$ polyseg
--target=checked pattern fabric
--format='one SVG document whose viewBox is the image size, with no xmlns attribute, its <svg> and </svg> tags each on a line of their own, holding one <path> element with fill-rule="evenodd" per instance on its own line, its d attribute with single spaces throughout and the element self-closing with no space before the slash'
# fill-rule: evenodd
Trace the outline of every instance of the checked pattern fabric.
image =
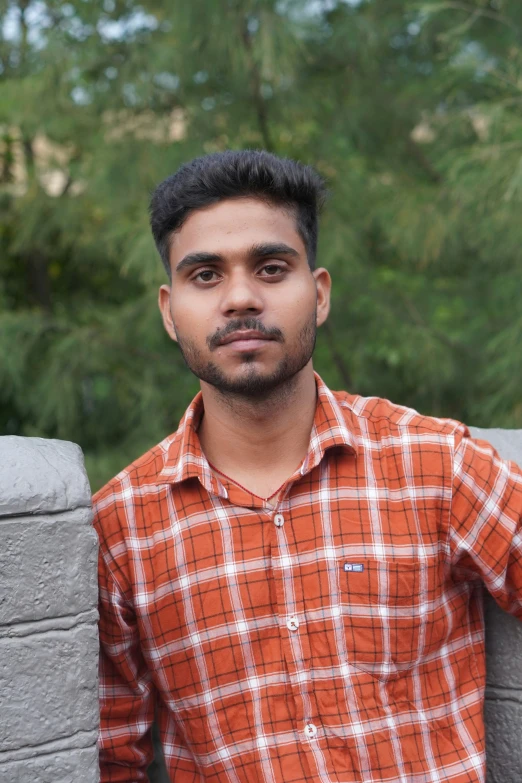
<svg viewBox="0 0 522 783">
<path fill-rule="evenodd" d="M 485 776 L 483 708 L 485 668 L 482 592 L 484 584 L 503 608 L 522 618 L 522 472 L 513 464 L 502 461 L 488 443 L 472 440 L 463 424 L 424 416 L 381 399 L 331 392 L 317 375 L 317 406 L 307 457 L 284 486 L 275 506 L 212 471 L 198 443 L 197 428 L 203 408 L 198 394 L 176 431 L 109 482 L 94 498 L 95 526 L 100 542 L 100 764 L 102 781 L 143 782 L 152 756 L 150 728 L 156 714 L 170 778 L 176 783 L 483 783 Z"/>
</svg>

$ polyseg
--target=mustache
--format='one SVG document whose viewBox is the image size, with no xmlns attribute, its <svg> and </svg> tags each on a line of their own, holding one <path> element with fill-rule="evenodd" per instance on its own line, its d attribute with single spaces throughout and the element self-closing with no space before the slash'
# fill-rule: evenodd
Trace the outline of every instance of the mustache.
<svg viewBox="0 0 522 783">
<path fill-rule="evenodd" d="M 240 319 L 234 319 L 227 323 L 225 327 L 216 331 L 213 335 L 207 338 L 207 344 L 210 350 L 212 351 L 218 348 L 222 340 L 230 334 L 237 331 L 246 330 L 254 330 L 268 337 L 277 341 L 284 342 L 283 332 L 276 327 L 267 327 L 255 317 L 247 317 Z"/>
</svg>

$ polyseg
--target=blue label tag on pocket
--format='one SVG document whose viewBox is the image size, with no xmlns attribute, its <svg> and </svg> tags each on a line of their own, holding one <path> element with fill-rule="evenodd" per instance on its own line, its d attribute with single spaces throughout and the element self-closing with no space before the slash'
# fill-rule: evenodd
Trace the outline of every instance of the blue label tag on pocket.
<svg viewBox="0 0 522 783">
<path fill-rule="evenodd" d="M 344 571 L 347 572 L 363 572 L 364 570 L 364 564 L 360 563 L 345 563 L 344 566 Z"/>
</svg>

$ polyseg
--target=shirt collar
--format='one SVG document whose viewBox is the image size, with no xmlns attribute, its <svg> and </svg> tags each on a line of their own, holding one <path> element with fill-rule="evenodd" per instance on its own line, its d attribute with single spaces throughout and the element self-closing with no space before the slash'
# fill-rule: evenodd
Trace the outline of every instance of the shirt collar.
<svg viewBox="0 0 522 783">
<path fill-rule="evenodd" d="M 318 465 L 327 450 L 333 447 L 346 448 L 356 454 L 357 450 L 357 439 L 346 423 L 346 414 L 336 396 L 327 386 L 317 373 L 315 373 L 317 392 L 317 404 L 310 439 L 309 448 L 300 470 L 301 474 L 304 475 Z"/>
<path fill-rule="evenodd" d="M 180 483 L 190 478 L 198 478 L 207 491 L 222 497 L 227 497 L 227 491 L 223 484 L 211 469 L 205 456 L 202 451 L 197 431 L 203 410 L 202 394 L 199 392 L 188 407 L 181 421 L 178 429 L 167 448 L 164 465 L 158 476 L 158 483 Z M 357 441 L 355 436 L 347 426 L 344 412 L 339 401 L 316 372 L 317 404 L 311 432 L 308 452 L 299 470 L 300 475 L 304 475 L 315 467 L 322 459 L 326 451 L 333 447 L 343 447 L 357 453 Z"/>
<path fill-rule="evenodd" d="M 203 411 L 203 400 L 201 390 L 195 397 L 187 409 L 173 438 L 167 449 L 164 465 L 158 476 L 158 483 L 172 483 L 177 484 L 191 478 L 198 478 L 203 486 L 210 492 L 221 497 L 227 498 L 227 491 L 222 483 L 212 470 L 202 450 L 197 430 Z"/>
</svg>

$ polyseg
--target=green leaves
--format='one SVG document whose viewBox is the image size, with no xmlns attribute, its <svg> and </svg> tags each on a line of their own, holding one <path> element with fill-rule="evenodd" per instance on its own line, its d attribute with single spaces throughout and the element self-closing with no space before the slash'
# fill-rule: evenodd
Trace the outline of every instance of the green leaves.
<svg viewBox="0 0 522 783">
<path fill-rule="evenodd" d="M 152 188 L 187 159 L 214 150 L 265 146 L 317 166 L 330 182 L 331 197 L 323 218 L 319 260 L 335 278 L 330 326 L 319 337 L 315 362 L 329 384 L 361 393 L 385 396 L 428 413 L 459 418 L 479 426 L 522 426 L 521 310 L 522 92 L 522 7 L 519 2 L 370 0 L 321 4 L 264 0 L 199 1 L 174 4 L 117 0 L 101 4 L 48 1 L 25 13 L 25 45 L 15 4 L 3 11 L 0 73 L 0 431 L 73 439 L 85 448 L 93 489 L 175 427 L 197 384 L 162 329 L 156 303 L 157 286 L 167 279 L 150 237 L 147 208 Z"/>
</svg>

